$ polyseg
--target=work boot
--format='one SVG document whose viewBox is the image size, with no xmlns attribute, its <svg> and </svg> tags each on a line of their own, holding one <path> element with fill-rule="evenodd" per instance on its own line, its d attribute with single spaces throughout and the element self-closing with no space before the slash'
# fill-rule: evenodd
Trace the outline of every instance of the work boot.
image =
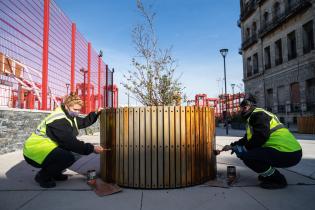
<svg viewBox="0 0 315 210">
<path fill-rule="evenodd" d="M 66 181 L 68 178 L 68 176 L 64 174 L 60 173 L 54 176 L 53 177 L 54 180 L 57 181 Z"/>
<path fill-rule="evenodd" d="M 40 186 L 44 188 L 52 188 L 56 186 L 56 184 L 52 178 L 43 174 L 44 173 L 38 172 L 35 177 L 35 181 L 38 183 L 39 183 Z"/>
<path fill-rule="evenodd" d="M 285 188 L 287 186 L 287 182 L 284 176 L 278 170 L 274 170 L 276 171 L 271 175 L 263 178 L 261 184 L 260 182 L 260 187 L 267 189 L 278 189 Z"/>
<path fill-rule="evenodd" d="M 261 175 L 259 175 L 258 178 L 259 182 L 260 181 L 266 180 L 264 179 L 266 178 Z"/>
</svg>

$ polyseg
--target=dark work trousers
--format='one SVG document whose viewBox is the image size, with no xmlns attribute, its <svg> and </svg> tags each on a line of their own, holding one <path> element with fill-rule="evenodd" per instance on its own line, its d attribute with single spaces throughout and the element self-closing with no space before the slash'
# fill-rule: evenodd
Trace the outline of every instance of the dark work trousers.
<svg viewBox="0 0 315 210">
<path fill-rule="evenodd" d="M 271 167 L 280 168 L 284 168 L 291 167 L 297 164 L 298 164 L 302 157 L 302 150 L 301 150 L 294 152 L 281 152 L 275 149 L 267 147 L 264 148 L 262 147 L 258 148 L 256 148 L 248 151 L 240 158 L 243 160 L 244 164 L 257 173 L 261 173 L 265 172 Z"/>
<path fill-rule="evenodd" d="M 62 173 L 63 170 L 69 167 L 75 162 L 75 158 L 72 152 L 57 147 L 49 153 L 47 157 L 45 159 L 42 164 L 39 164 L 32 160 L 24 156 L 26 162 L 33 166 L 37 168 L 41 168 L 41 172 L 40 170 L 41 175 L 48 177 L 52 177 Z"/>
</svg>

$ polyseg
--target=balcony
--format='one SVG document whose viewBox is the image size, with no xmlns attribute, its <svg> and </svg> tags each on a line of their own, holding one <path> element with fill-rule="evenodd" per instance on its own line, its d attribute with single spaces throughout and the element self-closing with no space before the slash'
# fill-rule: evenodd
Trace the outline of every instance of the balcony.
<svg viewBox="0 0 315 210">
<path fill-rule="evenodd" d="M 259 37 L 263 37 L 274 30 L 283 23 L 290 18 L 311 6 L 311 0 L 297 0 L 293 3 L 292 3 L 285 8 L 285 11 L 280 14 L 276 16 L 271 20 L 266 22 L 263 22 L 261 29 L 259 31 Z"/>
<path fill-rule="evenodd" d="M 243 7 L 242 9 L 241 7 L 241 11 L 240 20 L 243 21 L 247 18 L 255 11 L 257 3 L 257 0 L 251 0 L 247 2 Z"/>
<path fill-rule="evenodd" d="M 275 64 L 276 66 L 282 64 L 283 62 L 283 61 L 282 57 L 275 59 Z"/>
<path fill-rule="evenodd" d="M 244 41 L 242 44 L 242 50 L 245 50 L 246 49 L 257 42 L 258 41 L 258 37 L 256 33 L 246 39 Z"/>
</svg>

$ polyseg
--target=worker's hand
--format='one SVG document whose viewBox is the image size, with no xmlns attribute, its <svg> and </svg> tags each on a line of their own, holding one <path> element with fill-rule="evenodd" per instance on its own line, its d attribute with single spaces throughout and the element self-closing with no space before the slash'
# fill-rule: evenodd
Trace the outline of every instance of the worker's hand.
<svg viewBox="0 0 315 210">
<path fill-rule="evenodd" d="M 98 110 L 98 112 L 101 112 L 104 108 L 103 107 L 99 107 Z"/>
<path fill-rule="evenodd" d="M 228 151 L 232 149 L 232 146 L 228 145 L 226 145 L 220 150 L 223 151 Z"/>
<path fill-rule="evenodd" d="M 98 145 L 94 145 L 94 153 L 97 153 L 98 154 L 104 151 L 104 148 L 102 146 Z"/>
<path fill-rule="evenodd" d="M 247 152 L 247 148 L 246 150 L 245 146 L 236 145 L 232 147 L 232 151 L 231 154 L 235 153 L 238 158 L 244 157 L 242 156 Z"/>
</svg>

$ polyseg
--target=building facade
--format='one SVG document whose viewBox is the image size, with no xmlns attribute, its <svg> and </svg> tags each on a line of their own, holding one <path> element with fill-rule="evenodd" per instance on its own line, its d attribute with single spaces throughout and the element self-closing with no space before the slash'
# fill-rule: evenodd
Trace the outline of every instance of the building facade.
<svg viewBox="0 0 315 210">
<path fill-rule="evenodd" d="M 315 50 L 314 45 L 315 35 L 314 31 L 315 25 L 315 0 L 240 0 L 241 15 L 237 25 L 241 28 L 242 38 L 242 45 L 240 51 L 243 58 L 243 75 L 246 93 L 250 93 L 255 95 L 258 101 L 258 106 L 263 107 L 277 114 L 282 122 L 295 124 L 298 116 L 315 115 Z"/>
</svg>

